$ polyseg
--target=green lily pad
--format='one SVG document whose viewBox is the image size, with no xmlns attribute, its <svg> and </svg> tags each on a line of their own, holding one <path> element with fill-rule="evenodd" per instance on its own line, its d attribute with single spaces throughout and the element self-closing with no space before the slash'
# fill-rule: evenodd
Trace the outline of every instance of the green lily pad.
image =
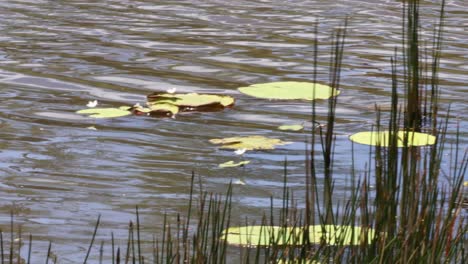
<svg viewBox="0 0 468 264">
<path fill-rule="evenodd" d="M 285 82 L 275 82 L 259 84 L 255 84 L 245 87 L 241 87 L 237 89 L 243 93 L 254 97 L 266 99 L 271 99 L 294 100 L 300 99 L 303 100 L 326 99 L 337 95 L 341 92 L 329 86 L 321 84 L 316 83 L 304 82 L 298 82 L 289 81 Z"/>
<path fill-rule="evenodd" d="M 381 131 L 379 132 L 361 132 L 354 134 L 350 136 L 350 140 L 357 143 L 376 146 L 377 145 L 387 147 L 389 146 L 389 137 L 390 133 L 387 131 Z M 424 146 L 436 144 L 435 143 L 436 138 L 433 136 L 428 134 L 416 132 L 412 132 L 398 131 L 397 137 L 397 147 L 404 147 L 404 140 L 407 136 L 407 146 Z"/>
<path fill-rule="evenodd" d="M 163 103 L 167 104 L 171 104 L 179 107 L 179 111 L 183 112 L 190 111 L 218 111 L 231 106 L 234 104 L 235 100 L 233 97 L 223 95 L 190 93 L 184 94 L 175 94 L 157 92 L 147 96 L 148 102 L 150 106 L 153 104 L 159 104 Z"/>
<path fill-rule="evenodd" d="M 258 226 L 246 226 L 244 227 L 231 227 L 223 231 L 220 239 L 224 240 L 229 244 L 243 246 L 258 246 L 283 245 L 296 245 L 300 246 L 304 240 L 304 227 Z M 353 226 L 315 225 L 309 227 L 309 239 L 310 243 L 317 244 L 325 243 L 329 245 L 359 245 L 362 243 L 370 244 L 375 236 L 375 230 L 370 228 L 364 228 Z"/>
<path fill-rule="evenodd" d="M 131 108 L 131 110 L 134 114 L 139 115 L 149 115 L 159 117 L 171 117 L 178 113 L 179 111 L 179 107 L 175 105 L 167 103 L 157 103 L 155 104 L 151 104 L 147 107 L 143 107 L 138 105 Z"/>
<path fill-rule="evenodd" d="M 92 108 L 76 111 L 76 113 L 81 114 L 89 115 L 89 117 L 98 118 L 112 118 L 126 116 L 131 114 L 132 112 L 130 111 L 131 107 L 126 106 L 122 106 L 118 108 Z"/>
<path fill-rule="evenodd" d="M 290 131 L 300 131 L 304 129 L 304 127 L 302 125 L 298 124 L 294 125 L 282 125 L 278 127 L 279 130 Z"/>
<path fill-rule="evenodd" d="M 286 145 L 292 142 L 286 142 L 279 139 L 269 138 L 262 136 L 248 136 L 246 137 L 233 137 L 221 139 L 211 139 L 210 142 L 214 144 L 222 144 L 221 149 L 237 149 L 256 150 L 260 150 L 273 149 L 279 145 Z"/>
<path fill-rule="evenodd" d="M 243 166 L 250 163 L 250 161 L 243 161 L 236 163 L 233 161 L 230 161 L 220 164 L 219 165 L 220 168 L 224 168 L 233 167 Z"/>
</svg>

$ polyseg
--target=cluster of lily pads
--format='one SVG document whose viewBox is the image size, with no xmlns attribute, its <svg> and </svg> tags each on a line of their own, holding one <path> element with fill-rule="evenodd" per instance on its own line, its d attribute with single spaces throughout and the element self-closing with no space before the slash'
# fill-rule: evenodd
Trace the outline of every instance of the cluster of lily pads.
<svg viewBox="0 0 468 264">
<path fill-rule="evenodd" d="M 83 114 L 95 118 L 109 118 L 126 116 L 131 114 L 138 115 L 145 115 L 157 117 L 174 117 L 185 112 L 204 112 L 221 111 L 234 105 L 235 100 L 232 96 L 213 94 L 183 93 L 175 93 L 175 89 L 170 89 L 165 92 L 156 92 L 147 96 L 147 101 L 145 107 L 138 104 L 131 106 L 123 106 L 116 108 L 95 108 L 97 101 L 88 103 L 89 108 L 77 111 L 78 114 Z M 305 100 L 310 101 L 318 99 L 327 99 L 333 96 L 339 95 L 340 91 L 329 86 L 316 83 L 287 81 L 285 82 L 275 82 L 258 84 L 237 88 L 241 93 L 258 98 L 273 100 Z M 290 143 L 276 139 L 268 138 L 260 136 L 248 136 L 246 137 L 238 137 L 209 140 L 214 144 L 221 144 L 221 148 L 238 150 L 242 149 L 249 150 L 254 150 L 273 149 L 278 145 L 284 145 Z M 435 137 L 427 134 L 407 131 L 398 131 L 398 147 L 409 146 L 420 146 L 435 144 Z M 373 131 L 371 132 L 360 132 L 350 136 L 350 140 L 362 144 L 372 145 L 389 146 L 389 131 L 383 131 L 377 132 Z M 300 124 L 284 125 L 278 127 L 279 130 L 300 131 L 305 128 Z M 232 167 L 234 163 L 230 164 L 225 164 L 225 167 Z M 238 164 L 245 165 L 246 161 Z"/>
<path fill-rule="evenodd" d="M 89 115 L 95 118 L 106 118 L 130 115 L 146 115 L 158 117 L 174 117 L 185 112 L 191 112 L 220 111 L 226 108 L 231 108 L 236 100 L 230 96 L 210 94 L 186 93 L 176 93 L 172 90 L 165 92 L 158 92 L 148 95 L 146 106 L 137 105 L 131 106 L 124 106 L 117 108 L 91 108 L 77 111 L 77 113 Z M 241 93 L 258 98 L 273 100 L 306 100 L 325 99 L 339 95 L 340 91 L 326 85 L 306 82 L 272 82 L 237 88 Z M 302 241 L 305 234 L 304 227 L 299 228 L 270 226 L 248 226 L 244 227 L 231 227 L 225 230 L 221 238 L 230 244 L 245 246 L 269 246 L 273 240 L 278 245 L 289 245 L 295 241 Z M 359 227 L 326 225 L 327 226 L 310 226 L 308 236 L 310 243 L 320 243 L 324 241 L 329 245 L 340 243 L 347 245 L 358 245 L 362 243 L 370 243 L 376 232 L 372 229 L 363 230 Z M 221 145 L 220 149 L 234 149 L 236 154 L 241 155 L 246 151 L 253 150 L 268 150 L 273 149 L 277 146 L 290 143 L 283 140 L 255 135 L 251 136 L 210 139 L 210 143 Z M 435 143 L 435 137 L 429 134 L 407 131 L 400 131 L 396 134 L 398 147 L 431 145 Z M 385 131 L 377 132 L 360 132 L 350 136 L 350 140 L 362 144 L 372 145 L 389 146 L 390 133 Z M 229 161 L 219 165 L 223 168 L 247 165 L 249 161 L 244 160 L 239 162 Z M 284 130 L 298 131 L 303 130 L 303 125 L 283 125 L 277 129 Z"/>
<path fill-rule="evenodd" d="M 318 244 L 325 243 L 331 245 L 339 245 L 356 246 L 362 244 L 370 244 L 375 235 L 375 230 L 370 228 L 365 228 L 343 225 L 344 226 L 330 225 L 313 225 L 306 227 L 291 227 L 269 226 L 258 226 L 231 227 L 223 231 L 221 238 L 230 244 L 242 246 L 266 246 L 271 245 L 273 241 L 275 245 L 282 246 L 292 246 L 302 244 L 307 234 L 308 241 L 313 244 Z"/>
</svg>

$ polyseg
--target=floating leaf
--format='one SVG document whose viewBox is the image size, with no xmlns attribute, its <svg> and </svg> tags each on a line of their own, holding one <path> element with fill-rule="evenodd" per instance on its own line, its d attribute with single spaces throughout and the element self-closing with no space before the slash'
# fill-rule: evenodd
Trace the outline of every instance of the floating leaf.
<svg viewBox="0 0 468 264">
<path fill-rule="evenodd" d="M 305 229 L 301 227 L 258 226 L 247 226 L 243 227 L 231 227 L 223 231 L 221 238 L 230 244 L 242 246 L 259 246 L 282 245 L 296 245 L 300 246 L 304 240 Z M 366 243 L 370 244 L 375 235 L 375 230 L 370 228 L 364 228 L 352 226 L 315 225 L 309 227 L 309 239 L 310 243 L 317 244 L 325 243 L 329 245 L 359 245 L 362 243 Z"/>
<path fill-rule="evenodd" d="M 130 107 L 126 106 L 122 106 L 118 108 L 93 108 L 76 111 L 76 113 L 89 115 L 90 117 L 97 118 L 110 118 L 126 116 L 131 114 Z"/>
<path fill-rule="evenodd" d="M 219 165 L 220 168 L 224 168 L 233 167 L 243 166 L 250 163 L 250 161 L 243 161 L 236 163 L 233 161 L 230 161 L 220 164 Z"/>
<path fill-rule="evenodd" d="M 175 94 L 157 92 L 147 96 L 150 107 L 153 104 L 159 104 L 164 103 L 173 105 L 178 106 L 181 112 L 188 111 L 216 111 L 223 110 L 225 107 L 229 107 L 233 105 L 235 101 L 233 97 L 223 95 L 205 94 L 190 93 L 184 94 Z"/>
<path fill-rule="evenodd" d="M 300 131 L 304 129 L 304 127 L 302 125 L 298 124 L 294 125 L 283 125 L 278 127 L 279 130 L 292 131 Z"/>
<path fill-rule="evenodd" d="M 134 114 L 139 115 L 148 115 L 160 117 L 171 117 L 178 113 L 179 111 L 179 107 L 172 104 L 166 103 L 157 103 L 155 104 L 151 104 L 147 107 L 143 107 L 139 105 L 136 105 L 130 109 Z"/>
<path fill-rule="evenodd" d="M 275 82 L 259 84 L 254 84 L 247 87 L 241 87 L 237 89 L 243 93 L 254 97 L 268 99 L 278 99 L 289 100 L 300 99 L 305 100 L 324 99 L 328 99 L 329 97 L 338 95 L 341 92 L 329 86 L 321 84 L 316 83 L 304 82 L 298 82 L 289 81 L 285 82 Z"/>
<path fill-rule="evenodd" d="M 397 147 L 404 147 L 404 141 L 407 136 L 407 146 L 423 146 L 436 144 L 435 143 L 436 138 L 433 136 L 428 134 L 416 132 L 412 132 L 398 131 L 397 136 Z M 357 143 L 376 146 L 377 145 L 388 147 L 389 145 L 389 137 L 390 133 L 387 131 L 381 131 L 379 132 L 361 132 L 354 134 L 350 136 L 350 140 Z"/>
<path fill-rule="evenodd" d="M 279 139 L 269 138 L 262 136 L 248 136 L 246 137 L 235 137 L 220 139 L 211 139 L 210 142 L 214 144 L 222 144 L 221 149 L 235 149 L 239 150 L 240 149 L 253 150 L 270 149 L 274 149 L 278 145 L 286 145 L 292 142 L 286 142 Z"/>
</svg>

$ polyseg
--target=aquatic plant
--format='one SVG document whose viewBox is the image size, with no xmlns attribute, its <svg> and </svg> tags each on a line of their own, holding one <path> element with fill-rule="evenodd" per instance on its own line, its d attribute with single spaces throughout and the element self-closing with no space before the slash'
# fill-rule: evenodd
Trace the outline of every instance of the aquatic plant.
<svg viewBox="0 0 468 264">
<path fill-rule="evenodd" d="M 284 82 L 278 82 L 255 84 L 245 87 L 237 88 L 240 92 L 254 97 L 266 99 L 299 100 L 304 100 L 327 99 L 330 97 L 339 95 L 340 91 L 329 86 L 322 84 L 306 82 L 299 82 L 288 81 Z"/>
<path fill-rule="evenodd" d="M 242 149 L 249 150 L 266 150 L 273 149 L 277 146 L 289 144 L 292 142 L 286 142 L 279 139 L 271 138 L 266 137 L 257 135 L 252 136 L 238 137 L 233 137 L 218 139 L 211 139 L 209 143 L 217 144 L 221 144 L 220 148 L 225 149 L 233 149 L 238 150 Z"/>
<path fill-rule="evenodd" d="M 79 110 L 75 113 L 88 115 L 93 118 L 111 118 L 120 117 L 132 114 L 159 117 L 173 117 L 180 112 L 201 112 L 220 111 L 226 108 L 233 106 L 235 101 L 233 97 L 224 95 L 204 94 L 192 93 L 180 94 L 164 92 L 156 92 L 147 96 L 148 102 L 146 103 L 147 107 L 143 107 L 139 104 L 134 105 L 133 107 L 123 106 L 116 108 L 92 108 Z M 88 102 L 88 107 L 93 107 L 98 104 L 96 100 L 95 102 Z"/>
<path fill-rule="evenodd" d="M 235 161 L 227 161 L 229 162 L 222 163 L 218 165 L 220 168 L 224 168 L 235 167 L 244 166 L 250 163 L 250 161 L 241 161 L 236 163 Z"/>
<path fill-rule="evenodd" d="M 300 131 L 304 129 L 304 126 L 299 124 L 294 124 L 296 125 L 282 125 L 278 127 L 279 130 L 288 131 Z"/>
<path fill-rule="evenodd" d="M 170 93 L 166 93 L 156 92 L 147 96 L 149 106 L 163 103 L 167 104 L 171 104 L 177 106 L 180 112 L 203 111 L 216 111 L 223 110 L 224 108 L 233 106 L 235 101 L 234 97 L 223 95 L 206 94 L 190 93 L 182 94 Z"/>
<path fill-rule="evenodd" d="M 89 117 L 96 118 L 112 118 L 125 116 L 130 115 L 133 113 L 130 111 L 131 107 L 126 106 L 122 106 L 118 108 L 94 108 L 84 109 L 76 111 L 76 113 L 81 114 L 88 115 Z"/>
<path fill-rule="evenodd" d="M 302 241 L 304 243 L 307 229 L 308 243 L 313 244 L 320 244 L 324 243 L 328 245 L 359 245 L 362 243 L 371 243 L 375 235 L 375 230 L 369 229 L 364 232 L 361 227 L 351 226 L 318 225 L 310 226 L 306 229 L 302 227 L 290 227 L 272 226 L 261 225 L 255 226 L 230 227 L 223 231 L 220 238 L 230 244 L 241 246 L 262 246 L 281 245 L 302 246 Z M 360 235 L 365 233 L 367 237 Z"/>
<path fill-rule="evenodd" d="M 155 103 L 153 104 L 148 104 L 148 107 L 143 107 L 139 105 L 134 106 L 129 110 L 133 113 L 137 115 L 146 115 L 158 117 L 172 117 L 176 115 L 179 111 L 179 107 L 175 105 L 168 103 Z"/>
<path fill-rule="evenodd" d="M 352 141 L 357 143 L 375 146 L 380 145 L 378 146 L 386 147 L 390 146 L 390 138 L 396 137 L 396 142 L 392 142 L 392 144 L 396 144 L 399 148 L 400 147 L 421 146 L 434 145 L 437 137 L 424 133 L 414 132 L 400 131 L 396 131 L 396 135 L 391 135 L 393 132 L 385 131 L 372 131 L 370 132 L 361 132 L 353 134 L 348 138 Z"/>
<path fill-rule="evenodd" d="M 405 70 L 403 76 L 397 73 L 397 55 L 391 59 L 392 81 L 391 110 L 386 118 L 382 118 L 383 113 L 376 109 L 375 131 L 378 139 L 383 135 L 384 144 L 369 145 L 369 161 L 363 172 L 354 166 L 354 151 L 349 158 L 353 161 L 350 171 L 350 190 L 342 204 L 334 205 L 332 199 L 336 193 L 334 189 L 334 150 L 335 136 L 334 129 L 337 100 L 336 96 L 328 98 L 328 112 L 324 126 L 310 132 L 310 147 L 307 151 L 305 166 L 305 208 L 299 208 L 292 192 L 288 187 L 288 163 L 284 161 L 284 183 L 281 208 L 277 209 L 272 204 L 258 224 L 251 224 L 246 220 L 245 226 L 232 225 L 232 185 L 229 186 L 225 195 L 210 194 L 202 191 L 195 195 L 195 175 L 192 176 L 188 209 L 185 215 L 177 215 L 177 221 L 171 222 L 165 217 L 162 234 L 154 237 L 151 254 L 143 252 L 138 207 L 136 211 L 136 224 L 129 222 L 128 238 L 122 251 L 111 234 L 112 254 L 112 263 L 225 263 L 232 259 L 238 263 L 467 263 L 466 236 L 468 229 L 463 213 L 463 185 L 468 166 L 468 154 L 458 155 L 461 147 L 458 130 L 453 146 L 453 157 L 447 155 L 447 126 L 450 113 L 445 113 L 446 118 L 441 119 L 439 113 L 439 91 L 437 78 L 444 5 L 442 1 L 441 21 L 435 33 L 433 59 L 429 78 L 421 78 L 425 70 L 420 68 L 420 60 L 424 60 L 418 51 L 419 39 L 418 9 L 419 1 L 403 2 L 405 47 L 403 63 Z M 345 26 L 335 34 L 330 70 L 330 85 L 335 89 L 339 88 L 341 62 Z M 3 234 L 0 230 L 0 262 L 21 263 L 21 243 L 14 244 L 12 216 L 10 244 L 4 242 Z M 424 138 L 434 143 L 423 148 L 415 147 L 401 147 L 402 138 L 405 146 L 416 133 L 423 133 Z M 233 149 L 247 148 L 238 137 L 224 141 L 220 139 L 215 140 Z M 90 258 L 100 222 L 98 218 L 89 247 L 84 258 L 84 264 Z M 424 100 L 420 98 L 422 82 L 430 80 L 431 95 Z M 240 245 L 262 245 L 262 247 L 238 247 L 239 254 L 232 256 L 231 244 Z M 402 82 L 406 105 L 401 112 L 398 106 L 402 97 L 398 94 Z M 451 159 L 449 170 L 441 177 L 441 167 L 447 158 Z M 31 261 L 32 236 L 29 236 L 27 263 Z M 317 123 L 315 101 L 313 99 L 311 121 Z M 317 64 L 317 48 L 314 40 L 314 59 Z M 52 255 L 50 243 L 46 263 Z M 313 78 L 315 82 L 317 68 L 314 64 Z M 102 249 L 97 257 L 102 263 Z M 427 116 L 425 127 L 423 117 Z"/>
</svg>

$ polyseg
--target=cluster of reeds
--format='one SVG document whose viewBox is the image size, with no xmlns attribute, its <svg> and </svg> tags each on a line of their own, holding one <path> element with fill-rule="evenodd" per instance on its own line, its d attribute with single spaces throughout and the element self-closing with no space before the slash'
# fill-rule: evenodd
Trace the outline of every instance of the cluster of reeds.
<svg viewBox="0 0 468 264">
<path fill-rule="evenodd" d="M 468 159 L 465 150 L 459 150 L 458 137 L 448 150 L 446 136 L 449 113 L 440 113 L 438 99 L 440 95 L 438 74 L 443 26 L 444 2 L 441 8 L 440 22 L 434 31 L 433 46 L 432 50 L 421 50 L 419 35 L 419 1 L 404 2 L 403 50 L 390 59 L 392 67 L 392 91 L 390 112 L 383 112 L 376 106 L 375 131 L 389 130 L 389 147 L 369 146 L 369 159 L 366 171 L 360 174 L 354 165 L 350 172 L 353 180 L 350 187 L 352 191 L 345 201 L 334 205 L 334 135 L 335 113 L 338 97 L 331 97 L 328 102 L 328 114 L 324 123 L 311 133 L 309 142 L 311 147 L 306 152 L 306 165 L 305 208 L 299 208 L 287 185 L 287 163 L 285 161 L 283 202 L 281 210 L 276 211 L 272 205 L 269 212 L 260 221 L 264 227 L 275 226 L 285 228 L 298 228 L 299 232 L 283 232 L 288 239 L 271 236 L 268 245 L 244 247 L 230 246 L 226 241 L 229 234 L 225 231 L 231 226 L 231 186 L 225 195 L 209 194 L 201 191 L 195 196 L 195 175 L 192 179 L 188 213 L 184 215 L 178 215 L 175 225 L 164 220 L 162 234 L 153 238 L 151 254 L 143 250 L 140 229 L 138 208 L 136 212 L 136 224 L 130 223 L 127 243 L 121 251 L 111 236 L 112 256 L 106 263 L 329 263 L 468 263 L 466 240 L 467 226 L 463 210 L 463 178 L 467 171 Z M 360 232 L 350 236 L 360 236 L 359 244 L 347 245 L 345 236 L 337 235 L 332 244 L 326 236 L 318 243 L 309 236 L 309 230 L 319 225 L 325 230 L 327 226 L 361 226 Z M 346 32 L 346 24 L 335 33 L 330 68 L 330 83 L 332 87 L 339 89 L 341 63 Z M 436 136 L 436 144 L 425 147 L 397 147 L 398 131 L 423 131 Z M 8 251 L 0 231 L 1 263 L 21 263 L 20 248 L 14 246 L 12 233 Z M 449 171 L 442 175 L 441 164 L 447 158 L 451 159 Z M 88 261 L 94 242 L 99 220 L 83 263 Z M 311 119 L 312 123 L 318 123 L 313 100 Z M 50 247 L 45 263 L 54 262 Z M 30 264 L 31 246 L 25 261 Z M 103 262 L 102 243 L 99 258 L 99 263 Z M 313 58 L 317 61 L 317 39 Z M 316 80 L 317 73 L 316 64 L 312 80 Z M 323 169 L 317 170 L 319 162 Z M 318 181 L 323 179 L 323 187 Z M 316 150 L 316 144 L 322 148 Z"/>
</svg>

